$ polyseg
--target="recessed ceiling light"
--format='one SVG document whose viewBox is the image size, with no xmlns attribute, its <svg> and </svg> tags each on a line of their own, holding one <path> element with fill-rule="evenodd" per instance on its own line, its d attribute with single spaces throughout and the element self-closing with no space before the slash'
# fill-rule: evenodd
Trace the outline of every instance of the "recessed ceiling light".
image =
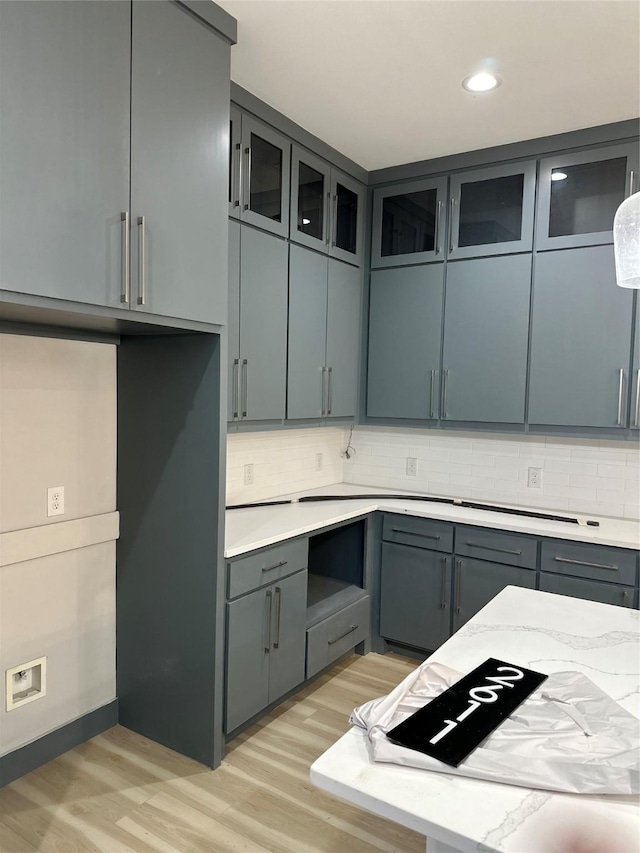
<svg viewBox="0 0 640 853">
<path fill-rule="evenodd" d="M 305 225 L 306 225 L 310 224 L 311 220 L 307 218 L 303 218 L 302 220 L 302 224 Z"/>
<path fill-rule="evenodd" d="M 551 180 L 554 181 L 559 181 L 567 179 L 567 174 L 561 171 L 554 171 L 551 175 Z"/>
<path fill-rule="evenodd" d="M 498 76 L 488 72 L 484 71 L 465 78 L 462 83 L 464 89 L 471 92 L 485 92 L 497 88 L 502 82 Z"/>
</svg>

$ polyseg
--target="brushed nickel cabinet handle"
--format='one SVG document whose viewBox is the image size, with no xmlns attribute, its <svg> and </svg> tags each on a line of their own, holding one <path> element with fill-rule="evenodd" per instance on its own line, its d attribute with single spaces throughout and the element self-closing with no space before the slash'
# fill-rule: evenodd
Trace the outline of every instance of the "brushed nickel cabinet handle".
<svg viewBox="0 0 640 853">
<path fill-rule="evenodd" d="M 619 567 L 616 565 L 599 564 L 590 562 L 566 558 L 555 556 L 554 560 L 561 563 L 576 565 L 592 568 L 618 571 Z"/>
<path fill-rule="evenodd" d="M 619 371 L 618 403 L 617 425 L 622 425 L 623 396 L 624 380 L 624 370 L 622 367 Z"/>
<path fill-rule="evenodd" d="M 327 192 L 327 201 L 325 215 L 325 223 L 326 245 L 329 246 L 331 241 L 331 192 Z"/>
<path fill-rule="evenodd" d="M 436 255 L 440 253 L 440 221 L 442 206 L 442 201 L 438 200 L 436 208 L 435 226 L 434 243 L 434 247 Z"/>
<path fill-rule="evenodd" d="M 636 372 L 635 406 L 634 426 L 640 426 L 640 367 Z"/>
<path fill-rule="evenodd" d="M 145 216 L 138 217 L 139 243 L 138 249 L 139 253 L 139 270 L 140 282 L 139 293 L 137 301 L 139 305 L 146 305 L 146 229 Z"/>
<path fill-rule="evenodd" d="M 356 624 L 357 625 L 352 625 L 349 629 L 338 637 L 332 640 L 328 640 L 328 646 L 336 643 L 343 639 L 350 634 L 356 630 L 360 626 Z"/>
<path fill-rule="evenodd" d="M 635 179 L 635 174 L 634 170 L 630 170 L 629 183 L 629 191 L 628 195 L 630 196 L 634 193 Z"/>
<path fill-rule="evenodd" d="M 440 609 L 445 611 L 446 607 L 446 583 L 447 565 L 448 557 L 442 557 L 442 568 L 441 591 L 441 600 Z"/>
<path fill-rule="evenodd" d="M 263 573 L 267 573 L 279 568 L 280 568 L 289 562 L 286 560 L 282 560 L 277 563 L 273 565 L 266 567 L 262 567 L 261 572 Z"/>
<path fill-rule="evenodd" d="M 336 247 L 337 243 L 337 194 L 334 194 L 333 199 L 332 212 L 331 235 L 331 247 Z"/>
<path fill-rule="evenodd" d="M 455 247 L 453 237 L 453 224 L 455 205 L 455 198 L 451 198 L 450 203 L 450 210 L 449 233 L 449 253 L 453 252 Z"/>
<path fill-rule="evenodd" d="M 327 375 L 325 366 L 321 367 L 322 375 L 322 381 L 321 394 L 322 398 L 321 403 L 321 414 L 322 416 L 326 415 L 326 395 L 326 379 Z"/>
<path fill-rule="evenodd" d="M 242 417 L 247 418 L 248 400 L 248 360 L 243 358 L 242 362 L 241 405 Z"/>
<path fill-rule="evenodd" d="M 239 359 L 237 358 L 233 360 L 232 379 L 232 417 L 237 420 L 239 413 L 239 374 L 240 370 L 239 365 Z"/>
<path fill-rule="evenodd" d="M 521 550 L 517 550 L 501 548 L 497 547 L 484 545 L 480 543 L 475 543 L 467 540 L 466 545 L 470 547 L 477 548 L 495 552 L 508 554 L 520 556 L 523 552 Z"/>
<path fill-rule="evenodd" d="M 249 210 L 250 204 L 251 165 L 252 167 L 251 156 L 251 147 L 246 147 L 244 151 L 246 167 L 244 177 L 243 210 Z"/>
<path fill-rule="evenodd" d="M 121 303 L 128 304 L 130 299 L 130 265 L 129 226 L 129 211 L 125 211 L 121 213 L 121 219 L 123 231 L 123 235 L 122 244 L 123 248 L 122 255 L 122 287 L 120 299 Z"/>
<path fill-rule="evenodd" d="M 328 379 L 327 402 L 327 415 L 332 415 L 332 407 L 333 385 L 333 378 L 332 367 L 328 367 L 327 370 Z"/>
<path fill-rule="evenodd" d="M 622 598 L 623 604 L 627 605 L 626 604 L 628 600 L 628 590 L 624 590 L 622 593 Z"/>
<path fill-rule="evenodd" d="M 392 528 L 392 532 L 396 533 L 400 533 L 404 535 L 410 535 L 429 539 L 438 540 L 441 538 L 440 535 L 422 533 L 403 529 L 397 528 Z"/>
<path fill-rule="evenodd" d="M 430 418 L 435 418 L 434 401 L 435 380 L 436 378 L 437 372 L 434 368 L 430 372 Z"/>
<path fill-rule="evenodd" d="M 461 610 L 460 605 L 461 579 L 461 573 L 462 563 L 461 559 L 456 561 L 455 592 L 455 613 L 459 614 Z"/>
<path fill-rule="evenodd" d="M 442 418 L 445 419 L 447 418 L 447 400 L 448 382 L 449 370 L 444 368 L 443 373 L 443 380 L 442 403 Z"/>
<path fill-rule="evenodd" d="M 235 148 L 235 182 L 233 206 L 236 207 L 240 207 L 242 190 L 242 172 L 241 168 L 242 152 L 242 147 L 240 143 L 236 143 Z"/>
<path fill-rule="evenodd" d="M 267 589 L 266 593 L 265 604 L 269 605 L 265 608 L 267 612 L 265 623 L 266 631 L 266 638 L 264 638 L 264 651 L 267 655 L 270 653 L 271 641 L 271 627 L 272 605 L 272 591 Z"/>
<path fill-rule="evenodd" d="M 275 587 L 276 609 L 276 634 L 275 639 L 273 643 L 273 648 L 275 649 L 279 648 L 280 628 L 281 600 L 281 588 L 277 586 Z"/>
</svg>

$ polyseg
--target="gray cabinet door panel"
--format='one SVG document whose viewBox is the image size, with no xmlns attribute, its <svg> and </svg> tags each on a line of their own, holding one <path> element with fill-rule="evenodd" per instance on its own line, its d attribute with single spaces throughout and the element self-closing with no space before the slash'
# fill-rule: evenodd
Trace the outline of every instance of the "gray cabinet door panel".
<svg viewBox="0 0 640 853">
<path fill-rule="evenodd" d="M 630 424 L 631 428 L 636 429 L 640 428 L 640 297 L 636 292 L 635 330 L 633 348 L 633 364 L 631 378 L 631 403 Z"/>
<path fill-rule="evenodd" d="M 285 241 L 248 227 L 242 226 L 241 241 L 240 349 L 242 365 L 243 381 L 241 408 L 249 420 L 283 419 L 285 411 L 286 354 L 287 332 L 287 282 L 288 248 Z"/>
<path fill-rule="evenodd" d="M 328 374 L 327 413 L 329 417 L 355 417 L 357 410 L 360 343 L 362 275 L 361 269 L 330 259 L 328 269 L 326 362 Z"/>
<path fill-rule="evenodd" d="M 244 222 L 269 231 L 281 237 L 287 237 L 289 233 L 290 179 L 291 144 L 288 139 L 252 117 L 242 113 L 242 156 L 241 217 Z"/>
<path fill-rule="evenodd" d="M 449 637 L 451 574 L 451 558 L 438 553 L 386 542 L 382 546 L 380 606 L 380 635 L 390 640 L 422 649 L 436 649 Z"/>
<path fill-rule="evenodd" d="M 226 682 L 226 716 L 225 731 L 230 732 L 269 704 L 270 621 L 273 611 L 273 594 L 270 588 L 266 590 L 259 590 L 235 601 L 227 604 L 227 659 Z"/>
<path fill-rule="evenodd" d="M 241 215 L 241 176 L 242 154 L 241 129 L 241 112 L 235 107 L 231 106 L 229 134 L 230 145 L 229 150 L 229 189 L 228 195 L 229 207 L 229 216 L 239 219 Z"/>
<path fill-rule="evenodd" d="M 570 596 L 587 600 L 631 608 L 634 603 L 635 589 L 611 583 L 601 583 L 594 581 L 577 578 L 541 573 L 539 590 L 551 593 Z"/>
<path fill-rule="evenodd" d="M 456 631 L 508 585 L 523 587 L 534 589 L 536 585 L 536 571 L 466 558 L 462 560 L 456 558 L 454 581 L 453 626 Z"/>
<path fill-rule="evenodd" d="M 454 262 L 447 267 L 443 369 L 442 418 L 461 421 L 524 423 L 531 266 L 531 254 Z"/>
<path fill-rule="evenodd" d="M 0 4 L 0 99 L 2 114 L 0 224 L 1 289 L 112 307 L 122 306 L 124 235 L 121 213 L 129 209 L 130 4 L 108 2 L 12 2 Z"/>
<path fill-rule="evenodd" d="M 329 254 L 333 257 L 355 265 L 361 266 L 363 261 L 365 229 L 365 190 L 364 186 L 348 176 L 332 167 L 331 172 L 331 190 L 332 207 L 330 217 L 330 227 Z"/>
<path fill-rule="evenodd" d="M 133 2 L 131 170 L 132 202 L 132 304 L 137 310 L 190 320 L 225 324 L 227 308 L 227 251 L 229 108 L 229 45 L 182 7 L 176 3 Z M 103 69 L 103 77 L 110 77 L 113 59 Z M 145 217 L 143 241 L 140 217 Z"/>
<path fill-rule="evenodd" d="M 290 249 L 289 284 L 288 366 L 287 381 L 287 418 L 313 418 L 325 415 L 324 371 L 326 352 L 327 282 L 327 257 L 291 244 Z"/>
<path fill-rule="evenodd" d="M 383 521 L 382 539 L 386 541 L 427 549 L 449 552 L 453 549 L 454 527 L 446 522 L 406 515 L 386 514 Z"/>
<path fill-rule="evenodd" d="M 240 350 L 240 332 L 239 328 L 240 320 L 240 248 L 241 228 L 239 222 L 229 221 L 229 242 L 228 253 L 229 273 L 227 339 L 228 343 L 228 390 L 227 417 L 229 421 L 238 419 L 239 415 L 240 395 L 240 368 L 239 364 Z"/>
<path fill-rule="evenodd" d="M 367 416 L 374 417 L 429 419 L 439 416 L 439 381 L 443 294 L 444 264 L 375 271 L 371 273 L 369 319 Z"/>
<path fill-rule="evenodd" d="M 269 702 L 275 701 L 302 682 L 305 678 L 307 578 L 307 571 L 305 570 L 275 583 L 272 588 L 273 596 L 269 689 Z"/>
<path fill-rule="evenodd" d="M 535 538 L 485 528 L 467 527 L 460 525 L 456 525 L 456 539 L 455 550 L 456 554 L 479 558 L 535 570 L 537 561 L 538 543 Z"/>
<path fill-rule="evenodd" d="M 633 293 L 616 285 L 612 246 L 603 246 L 537 254 L 534 283 L 528 421 L 533 424 L 604 427 L 625 426 L 627 417 L 626 396 L 630 358 Z"/>
<path fill-rule="evenodd" d="M 329 164 L 307 151 L 294 144 L 292 149 L 291 180 L 290 239 L 321 252 L 327 253 L 329 248 L 331 197 L 330 185 L 331 168 Z"/>
</svg>

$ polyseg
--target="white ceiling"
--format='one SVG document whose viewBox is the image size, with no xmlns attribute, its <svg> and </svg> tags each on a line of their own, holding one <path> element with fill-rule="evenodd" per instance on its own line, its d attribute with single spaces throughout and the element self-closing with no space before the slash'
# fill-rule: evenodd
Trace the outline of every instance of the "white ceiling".
<svg viewBox="0 0 640 853">
<path fill-rule="evenodd" d="M 640 113 L 640 3 L 635 0 L 215 0 L 238 20 L 238 44 L 232 48 L 232 76 L 233 80 L 368 170 L 638 117 Z M 469 94 L 460 87 L 462 79 L 487 64 L 503 77 L 503 85 L 490 94 Z"/>
</svg>

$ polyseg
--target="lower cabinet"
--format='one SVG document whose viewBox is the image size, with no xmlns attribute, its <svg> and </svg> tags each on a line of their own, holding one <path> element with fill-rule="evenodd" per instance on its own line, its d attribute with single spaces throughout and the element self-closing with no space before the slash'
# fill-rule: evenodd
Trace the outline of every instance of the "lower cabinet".
<svg viewBox="0 0 640 853">
<path fill-rule="evenodd" d="M 470 619 L 496 595 L 508 585 L 536 589 L 536 572 L 532 570 L 480 560 L 455 558 L 453 617 L 452 630 L 455 632 Z"/>
<path fill-rule="evenodd" d="M 307 656 L 306 677 L 309 678 L 316 674 L 369 637 L 370 629 L 370 597 L 361 591 L 363 597 L 307 629 Z"/>
<path fill-rule="evenodd" d="M 634 605 L 635 589 L 617 584 L 594 581 L 580 578 L 541 573 L 539 589 L 542 591 L 584 599 L 602 603 L 632 608 Z"/>
</svg>

